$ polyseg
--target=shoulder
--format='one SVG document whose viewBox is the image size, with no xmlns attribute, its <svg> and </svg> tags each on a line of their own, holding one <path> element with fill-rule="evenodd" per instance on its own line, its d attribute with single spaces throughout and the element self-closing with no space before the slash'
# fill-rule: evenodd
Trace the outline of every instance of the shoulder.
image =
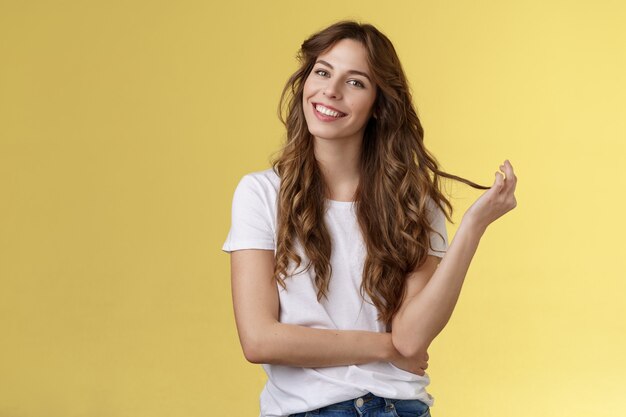
<svg viewBox="0 0 626 417">
<path fill-rule="evenodd" d="M 255 206 L 251 208 L 257 210 L 265 207 L 273 211 L 276 204 L 280 183 L 280 179 L 271 167 L 264 170 L 249 172 L 241 177 L 234 193 L 234 200 L 238 206 L 242 205 Z"/>
<path fill-rule="evenodd" d="M 426 208 L 427 214 L 431 221 L 443 215 L 445 218 L 445 215 L 443 211 L 441 206 L 436 200 L 429 196 L 426 201 Z"/>
<path fill-rule="evenodd" d="M 250 187 L 254 187 L 261 191 L 268 192 L 277 192 L 280 186 L 280 178 L 271 167 L 264 170 L 254 171 L 246 174 L 241 178 L 241 182 L 246 184 Z"/>
</svg>

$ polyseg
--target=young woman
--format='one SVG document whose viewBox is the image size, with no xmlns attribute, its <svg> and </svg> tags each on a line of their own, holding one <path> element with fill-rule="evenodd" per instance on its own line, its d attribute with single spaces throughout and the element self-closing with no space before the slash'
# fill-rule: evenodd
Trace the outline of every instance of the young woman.
<svg viewBox="0 0 626 417">
<path fill-rule="evenodd" d="M 423 130 L 411 100 L 408 83 L 391 41 L 372 25 L 343 20 L 311 36 L 302 45 L 298 56 L 301 66 L 288 81 L 282 93 L 279 115 L 287 130 L 286 143 L 271 168 L 243 175 L 233 195 L 232 224 L 222 250 L 231 253 L 232 291 L 236 324 L 246 360 L 261 364 L 269 377 L 260 399 L 261 417 L 348 416 L 427 417 L 435 399 L 425 390 L 430 381 L 426 372 L 429 346 L 448 321 L 455 306 L 470 262 L 488 225 L 516 206 L 514 192 L 517 179 L 508 160 L 500 167 L 490 188 L 438 170 L 437 160 L 424 147 Z M 464 215 L 450 246 L 444 222 L 451 221 L 452 206 L 439 189 L 439 177 L 451 178 L 485 191 Z"/>
</svg>

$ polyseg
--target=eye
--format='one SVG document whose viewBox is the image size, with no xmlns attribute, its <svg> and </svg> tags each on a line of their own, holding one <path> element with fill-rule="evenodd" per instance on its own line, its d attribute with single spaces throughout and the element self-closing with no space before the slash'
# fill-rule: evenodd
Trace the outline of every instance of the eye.
<svg viewBox="0 0 626 417">
<path fill-rule="evenodd" d="M 360 88 L 364 88 L 365 87 L 360 81 L 356 80 L 349 80 L 349 82 L 354 82 L 356 83 L 351 85 L 354 85 Z"/>
<path fill-rule="evenodd" d="M 365 88 L 365 85 L 359 81 L 354 79 L 348 81 L 350 84 L 359 88 Z M 329 73 L 325 70 L 321 69 L 318 69 L 313 72 L 316 74 L 323 77 L 327 77 Z"/>
</svg>

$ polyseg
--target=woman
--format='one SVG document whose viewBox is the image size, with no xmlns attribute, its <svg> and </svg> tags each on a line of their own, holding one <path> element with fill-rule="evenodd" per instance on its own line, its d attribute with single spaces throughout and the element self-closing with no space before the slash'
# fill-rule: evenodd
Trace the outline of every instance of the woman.
<svg viewBox="0 0 626 417">
<path fill-rule="evenodd" d="M 436 159 L 424 148 L 423 130 L 411 100 L 407 81 L 391 41 L 372 25 L 343 20 L 311 36 L 302 45 L 298 58 L 302 65 L 286 83 L 278 110 L 287 131 L 286 143 L 271 168 L 242 176 L 233 196 L 232 225 L 222 250 L 230 252 L 234 311 L 243 352 L 249 362 L 261 364 L 269 377 L 260 400 L 261 417 L 308 416 L 427 416 L 434 400 L 425 390 L 430 381 L 425 371 L 428 359 L 427 348 L 450 319 L 469 265 L 487 225 L 515 207 L 515 177 L 511 163 L 505 162 L 490 188 L 438 170 Z M 439 189 L 439 176 L 458 180 L 486 192 L 467 210 L 449 248 L 445 226 L 446 219 L 451 221 L 452 207 Z"/>
</svg>

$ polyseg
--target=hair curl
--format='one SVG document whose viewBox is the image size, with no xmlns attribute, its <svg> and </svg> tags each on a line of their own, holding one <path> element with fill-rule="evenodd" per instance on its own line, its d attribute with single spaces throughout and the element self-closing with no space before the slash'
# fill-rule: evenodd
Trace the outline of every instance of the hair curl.
<svg viewBox="0 0 626 417">
<path fill-rule="evenodd" d="M 332 268 L 330 263 L 331 239 L 324 221 L 325 201 L 328 189 L 314 155 L 314 142 L 306 123 L 302 105 L 304 84 L 318 57 L 341 39 L 352 39 L 361 43 L 367 51 L 368 64 L 374 82 L 378 88 L 373 110 L 377 117 L 368 120 L 364 134 L 360 159 L 360 181 L 355 194 L 356 213 L 367 252 L 360 291 L 365 291 L 378 310 L 378 319 L 389 326 L 404 297 L 406 276 L 425 262 L 433 229 L 428 222 L 427 213 L 428 200 L 432 199 L 451 223 L 453 207 L 440 190 L 440 177 L 457 180 L 478 189 L 490 188 L 439 170 L 437 160 L 424 146 L 424 132 L 414 106 L 406 77 L 394 47 L 389 39 L 372 25 L 344 19 L 314 34 L 304 41 L 297 55 L 300 67 L 288 80 L 283 89 L 278 106 L 278 116 L 287 129 L 286 141 L 272 165 L 273 169 L 281 179 L 278 200 L 278 232 L 274 277 L 284 289 L 290 260 L 300 267 L 302 259 L 293 247 L 299 243 L 309 261 L 304 271 L 314 267 L 318 301 L 327 294 Z"/>
</svg>

